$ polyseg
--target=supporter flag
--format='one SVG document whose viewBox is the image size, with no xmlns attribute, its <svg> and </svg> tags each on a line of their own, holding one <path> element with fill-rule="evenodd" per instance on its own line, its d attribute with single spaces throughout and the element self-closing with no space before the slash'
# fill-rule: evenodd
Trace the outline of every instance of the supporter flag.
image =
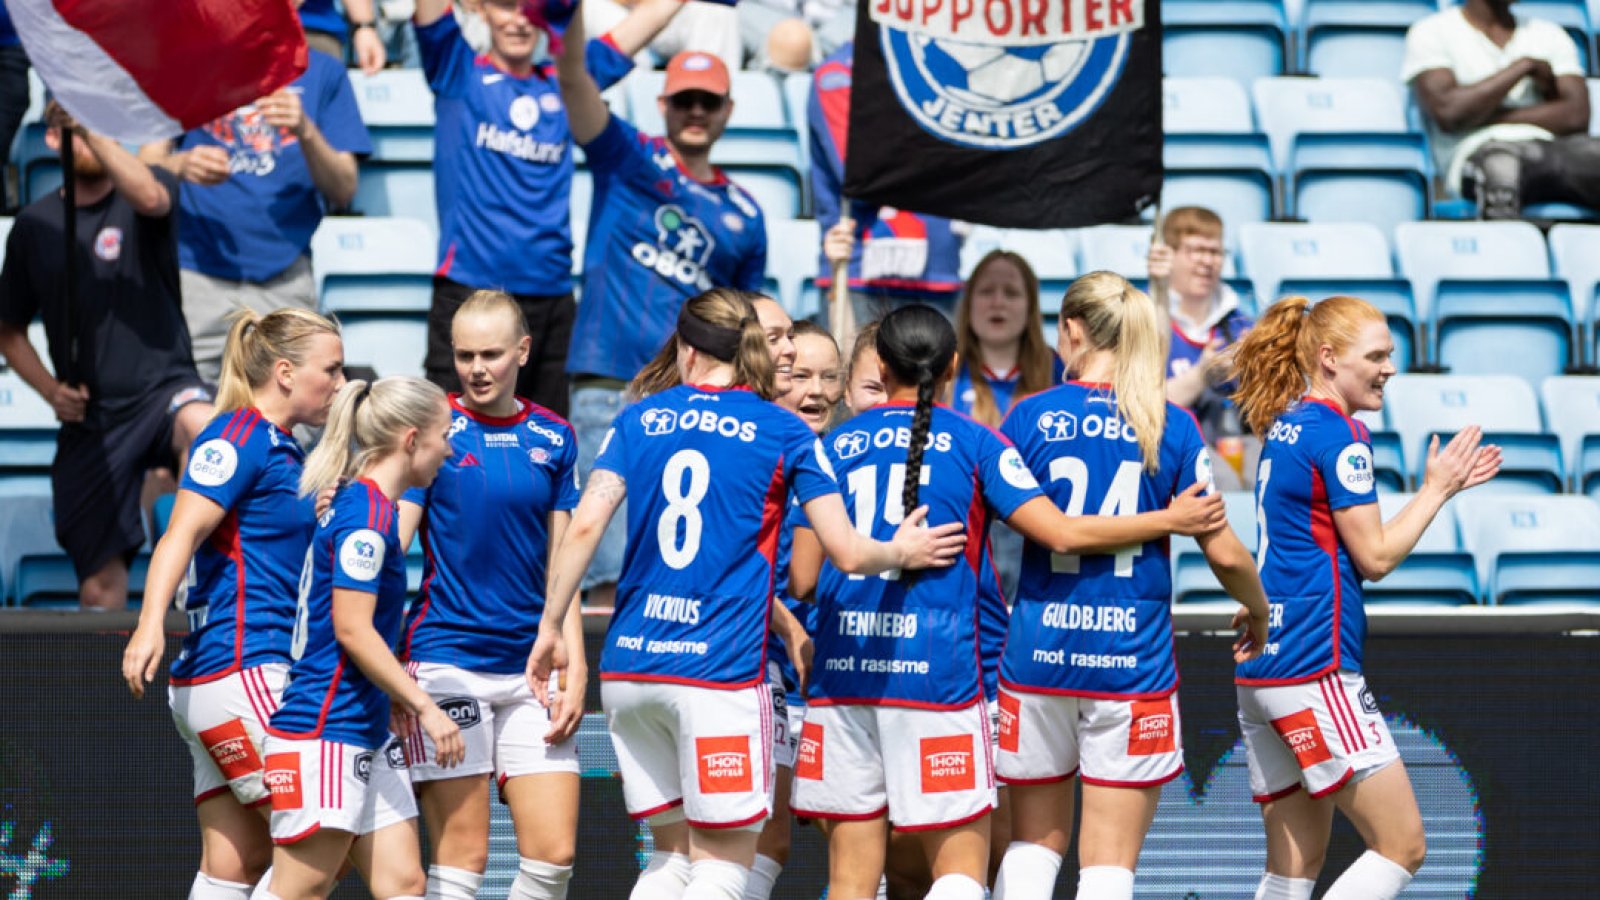
<svg viewBox="0 0 1600 900">
<path fill-rule="evenodd" d="M 1127 219 L 1158 200 L 1162 179 L 1162 128 L 1159 0 L 863 0 L 859 5 L 844 193 L 852 199 L 1002 227 L 1076 227 Z"/>
<path fill-rule="evenodd" d="M 5 0 L 33 67 L 65 109 L 90 130 L 130 143 L 172 138 L 284 86 L 305 71 L 308 63 L 307 48 L 293 0 Z"/>
</svg>

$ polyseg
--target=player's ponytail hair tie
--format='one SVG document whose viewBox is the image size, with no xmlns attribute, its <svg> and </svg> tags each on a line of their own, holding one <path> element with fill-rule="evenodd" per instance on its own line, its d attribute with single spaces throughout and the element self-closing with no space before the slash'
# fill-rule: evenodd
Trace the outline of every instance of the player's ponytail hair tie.
<svg viewBox="0 0 1600 900">
<path fill-rule="evenodd" d="M 680 310 L 677 321 L 677 334 L 688 346 L 724 362 L 732 362 L 738 354 L 742 333 L 741 328 L 731 328 L 710 323 L 692 314 L 687 303 Z"/>
</svg>

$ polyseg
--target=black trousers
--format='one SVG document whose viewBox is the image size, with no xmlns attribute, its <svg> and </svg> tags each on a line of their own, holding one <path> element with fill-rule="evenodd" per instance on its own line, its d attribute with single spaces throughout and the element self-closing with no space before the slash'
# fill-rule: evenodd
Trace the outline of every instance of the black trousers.
<svg viewBox="0 0 1600 900">
<path fill-rule="evenodd" d="M 570 292 L 562 295 L 511 294 L 522 311 L 532 345 L 528 363 L 519 372 L 516 393 L 564 417 L 568 414 L 569 382 L 565 367 L 576 311 L 574 296 Z M 428 323 L 428 346 L 425 364 L 427 379 L 452 393 L 462 389 L 454 366 L 451 338 L 451 324 L 456 311 L 476 289 L 436 275 Z"/>
<path fill-rule="evenodd" d="M 1468 177 L 1463 179 L 1463 195 L 1478 202 L 1484 218 L 1517 218 L 1525 205 L 1556 202 L 1573 204 L 1600 210 L 1600 137 L 1570 135 L 1552 140 L 1512 141 L 1491 141 L 1474 153 L 1467 168 Z"/>
</svg>

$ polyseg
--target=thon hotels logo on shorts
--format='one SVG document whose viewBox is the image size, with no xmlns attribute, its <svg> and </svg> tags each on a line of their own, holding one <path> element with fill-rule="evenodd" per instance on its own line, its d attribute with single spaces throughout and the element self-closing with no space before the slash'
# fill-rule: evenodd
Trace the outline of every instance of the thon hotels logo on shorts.
<svg viewBox="0 0 1600 900">
<path fill-rule="evenodd" d="M 358 581 L 374 581 L 382 570 L 385 554 L 385 545 L 383 537 L 378 532 L 368 529 L 362 529 L 353 532 L 346 536 L 340 548 L 339 561 L 345 575 Z"/>
<path fill-rule="evenodd" d="M 654 217 L 656 245 L 640 241 L 633 246 L 631 254 L 635 261 L 664 278 L 703 291 L 713 286 L 703 268 L 708 264 L 716 245 L 711 233 L 700 220 L 688 215 L 683 208 L 675 204 L 668 204 L 657 208 Z"/>
<path fill-rule="evenodd" d="M 1129 53 L 1133 33 L 1144 27 L 1143 0 L 869 0 L 891 82 L 901 104 L 925 130 L 946 141 L 977 148 L 1014 149 L 1053 139 L 1073 129 L 1095 111 L 1117 83 Z"/>
<path fill-rule="evenodd" d="M 218 438 L 207 441 L 192 452 L 187 474 L 190 479 L 201 486 L 216 487 L 226 483 L 235 473 L 238 463 L 237 450 L 231 442 Z"/>
<path fill-rule="evenodd" d="M 225 779 L 231 782 L 258 772 L 262 769 L 261 760 L 241 720 L 235 718 L 214 727 L 200 731 L 198 736 Z"/>
<path fill-rule="evenodd" d="M 1332 755 L 1312 709 L 1306 709 L 1272 721 L 1272 725 L 1295 756 L 1301 769 L 1307 769 L 1332 759 Z"/>
<path fill-rule="evenodd" d="M 922 763 L 922 790 L 926 793 L 934 793 L 973 790 L 976 783 L 972 735 L 963 734 L 920 739 L 920 748 Z"/>
<path fill-rule="evenodd" d="M 1132 756 L 1150 756 L 1175 752 L 1178 748 L 1175 716 L 1170 696 L 1159 700 L 1131 701 L 1131 719 L 1129 727 L 1128 754 Z"/>
<path fill-rule="evenodd" d="M 748 736 L 706 737 L 695 739 L 698 768 L 699 790 L 704 794 L 749 792 L 753 789 L 753 778 Z"/>
<path fill-rule="evenodd" d="M 796 778 L 820 781 L 824 779 L 824 746 L 825 732 L 823 724 L 812 722 L 804 722 L 802 728 L 802 732 L 798 747 L 794 772 Z"/>
<path fill-rule="evenodd" d="M 297 810 L 303 807 L 302 784 L 299 753 L 288 752 L 267 755 L 264 768 L 264 782 L 270 794 L 272 808 L 277 811 Z"/>
<path fill-rule="evenodd" d="M 1020 701 L 1018 697 L 1001 691 L 998 696 L 999 728 L 999 747 L 1001 751 L 1013 753 L 1019 752 L 1020 744 Z"/>
</svg>

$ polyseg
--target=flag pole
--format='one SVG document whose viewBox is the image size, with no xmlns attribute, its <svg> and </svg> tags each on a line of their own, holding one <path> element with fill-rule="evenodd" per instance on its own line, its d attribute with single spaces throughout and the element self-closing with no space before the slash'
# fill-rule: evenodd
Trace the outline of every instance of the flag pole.
<svg viewBox="0 0 1600 900">
<path fill-rule="evenodd" d="M 1159 279 L 1150 275 L 1149 280 L 1150 295 L 1158 309 L 1164 323 L 1169 315 L 1168 279 L 1164 277 Z M 1158 202 L 1155 208 L 1155 213 L 1150 240 L 1150 244 L 1152 248 L 1157 244 L 1162 242 L 1163 218 L 1160 206 Z"/>
<path fill-rule="evenodd" d="M 842 354 L 849 354 L 853 346 L 856 329 L 849 287 L 849 259 L 832 262 L 832 284 L 830 293 L 829 326 Z M 849 215 L 850 207 L 848 198 L 841 195 L 839 206 L 842 220 L 852 220 Z"/>
<path fill-rule="evenodd" d="M 62 115 L 59 160 L 62 172 L 62 186 L 64 207 L 63 224 L 64 268 L 62 282 L 63 289 L 62 306 L 63 329 L 67 342 L 67 352 L 58 376 L 63 384 L 74 385 L 79 384 L 79 346 L 76 317 L 76 206 L 74 164 L 74 122 L 62 109 Z"/>
</svg>

